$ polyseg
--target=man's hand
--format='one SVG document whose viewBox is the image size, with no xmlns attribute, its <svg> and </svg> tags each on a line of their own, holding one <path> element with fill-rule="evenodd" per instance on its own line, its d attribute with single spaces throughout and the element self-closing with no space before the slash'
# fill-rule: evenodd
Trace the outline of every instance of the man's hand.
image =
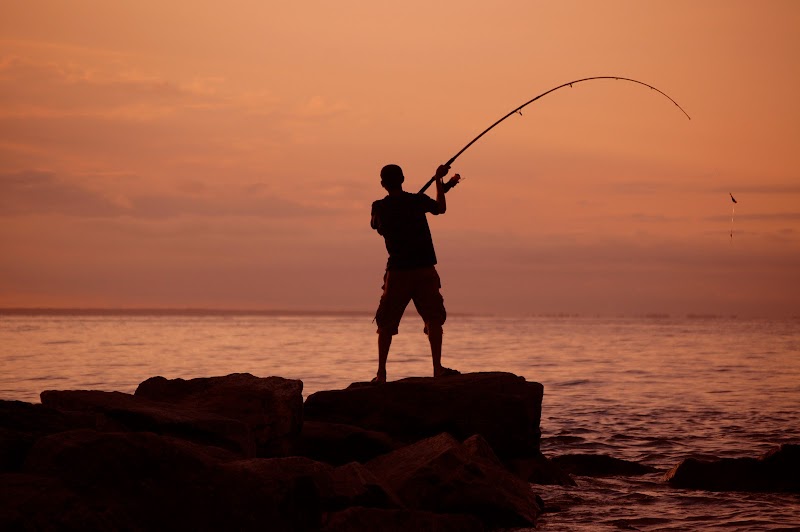
<svg viewBox="0 0 800 532">
<path fill-rule="evenodd" d="M 440 180 L 445 176 L 446 176 L 450 169 L 450 166 L 446 165 L 440 165 L 437 169 L 435 175 L 436 180 Z"/>
</svg>

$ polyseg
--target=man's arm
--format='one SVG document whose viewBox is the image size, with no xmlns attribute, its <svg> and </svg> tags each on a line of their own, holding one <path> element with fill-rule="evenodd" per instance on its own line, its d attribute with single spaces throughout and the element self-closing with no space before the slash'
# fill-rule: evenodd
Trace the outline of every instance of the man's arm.
<svg viewBox="0 0 800 532">
<path fill-rule="evenodd" d="M 435 173 L 436 185 L 436 202 L 438 206 L 439 214 L 444 214 L 446 211 L 446 203 L 445 190 L 443 181 L 443 177 L 447 175 L 450 167 L 445 165 L 440 165 Z"/>
<path fill-rule="evenodd" d="M 381 220 L 379 214 L 379 210 L 377 206 L 377 202 L 372 203 L 371 215 L 371 219 L 370 224 L 372 229 L 376 230 L 380 234 L 382 234 L 381 229 Z"/>
</svg>

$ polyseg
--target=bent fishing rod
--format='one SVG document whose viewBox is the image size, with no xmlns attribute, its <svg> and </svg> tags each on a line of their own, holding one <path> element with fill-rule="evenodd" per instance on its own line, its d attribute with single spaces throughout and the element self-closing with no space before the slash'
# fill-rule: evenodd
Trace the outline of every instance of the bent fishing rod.
<svg viewBox="0 0 800 532">
<path fill-rule="evenodd" d="M 649 88 L 659 93 L 671 101 L 690 121 L 691 118 L 677 102 L 664 92 L 655 87 L 644 82 L 629 78 L 616 76 L 595 76 L 580 79 L 568 82 L 553 88 L 537 96 L 515 108 L 509 112 L 486 129 L 466 145 L 444 165 L 450 167 L 454 161 L 465 151 L 482 137 L 506 119 L 515 114 L 521 114 L 522 109 L 543 97 L 555 91 L 568 86 L 571 87 L 575 84 L 591 80 L 608 79 L 626 81 L 638 84 Z M 457 175 L 445 184 L 445 192 L 455 186 L 459 181 Z M 419 192 L 421 194 L 425 192 L 435 180 L 433 176 L 422 188 Z"/>
</svg>

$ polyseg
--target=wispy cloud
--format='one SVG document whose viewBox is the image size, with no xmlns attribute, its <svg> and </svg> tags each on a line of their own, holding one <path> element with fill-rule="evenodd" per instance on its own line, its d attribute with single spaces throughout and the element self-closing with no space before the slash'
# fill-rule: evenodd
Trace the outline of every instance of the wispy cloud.
<svg viewBox="0 0 800 532">
<path fill-rule="evenodd" d="M 228 187 L 224 190 L 212 190 L 203 195 L 171 194 L 138 194 L 125 196 L 105 194 L 75 182 L 60 179 L 52 173 L 37 171 L 26 171 L 0 174 L 0 216 L 55 214 L 89 218 L 129 217 L 147 219 L 163 219 L 184 216 L 213 217 L 255 217 L 271 219 L 326 216 L 336 212 L 334 208 L 303 204 L 268 194 L 251 185 Z"/>
</svg>

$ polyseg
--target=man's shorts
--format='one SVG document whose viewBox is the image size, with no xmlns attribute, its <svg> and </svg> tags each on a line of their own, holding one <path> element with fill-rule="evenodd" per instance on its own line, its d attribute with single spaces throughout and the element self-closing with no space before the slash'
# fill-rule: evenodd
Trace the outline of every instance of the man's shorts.
<svg viewBox="0 0 800 532">
<path fill-rule="evenodd" d="M 400 321 L 408 303 L 413 300 L 415 307 L 425 323 L 425 333 L 432 328 L 441 328 L 446 319 L 446 312 L 440 290 L 442 284 L 434 266 L 409 270 L 389 270 L 384 274 L 383 292 L 375 318 L 378 328 L 378 332 L 387 331 L 393 335 L 397 334 Z"/>
</svg>

